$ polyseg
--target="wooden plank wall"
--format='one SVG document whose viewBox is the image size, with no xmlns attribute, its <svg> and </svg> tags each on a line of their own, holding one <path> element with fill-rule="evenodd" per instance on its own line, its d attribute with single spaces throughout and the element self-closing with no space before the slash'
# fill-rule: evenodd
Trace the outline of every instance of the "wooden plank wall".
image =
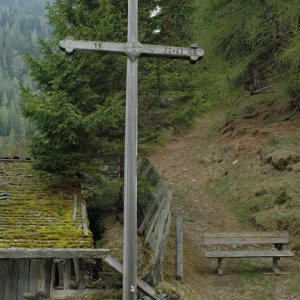
<svg viewBox="0 0 300 300">
<path fill-rule="evenodd" d="M 23 300 L 23 294 L 34 294 L 41 292 L 49 299 L 53 299 L 53 289 L 58 287 L 61 289 L 67 289 L 74 288 L 85 289 L 85 280 L 86 260 L 93 258 L 103 258 L 108 254 L 109 250 L 105 249 L 34 249 L 10 248 L 8 249 L 0 249 L 0 300 Z M 76 280 L 76 284 L 71 287 L 71 276 Z"/>
<path fill-rule="evenodd" d="M 143 220 L 140 225 L 139 232 L 145 234 L 147 242 L 153 251 L 152 265 L 153 265 L 152 275 L 154 284 L 155 283 L 163 280 L 163 264 L 169 233 L 171 222 L 171 215 L 170 208 L 172 197 L 171 191 L 164 180 L 163 180 L 159 174 L 150 164 L 148 160 L 143 158 L 138 160 L 138 175 L 146 177 L 149 183 L 153 186 L 154 190 L 146 206 L 141 208 L 143 216 Z"/>
<path fill-rule="evenodd" d="M 23 300 L 23 295 L 24 293 L 41 291 L 45 292 L 45 283 L 46 279 L 45 268 L 45 260 L 37 259 L 0 259 L 0 300 Z M 52 266 L 53 262 L 52 260 L 48 260 L 48 265 Z M 49 290 L 50 292 L 50 285 Z"/>
<path fill-rule="evenodd" d="M 54 273 L 57 264 L 58 270 L 62 269 L 59 280 L 62 282 L 61 287 L 64 289 L 70 289 L 71 259 L 67 259 L 62 262 L 57 262 L 53 259 L 37 259 L 19 258 L 17 259 L 0 259 L 0 300 L 24 300 L 23 296 L 24 294 L 41 292 L 50 299 L 52 299 L 55 275 Z M 79 271 L 80 275 L 83 275 L 80 269 Z"/>
</svg>

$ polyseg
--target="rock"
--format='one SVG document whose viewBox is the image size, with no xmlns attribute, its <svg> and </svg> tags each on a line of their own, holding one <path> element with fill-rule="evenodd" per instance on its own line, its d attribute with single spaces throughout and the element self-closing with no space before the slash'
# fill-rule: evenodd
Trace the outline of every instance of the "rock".
<svg viewBox="0 0 300 300">
<path fill-rule="evenodd" d="M 276 169 L 280 171 L 282 171 L 286 170 L 288 166 L 296 164 L 300 161 L 300 155 L 296 153 L 286 150 L 277 150 L 263 158 L 262 159 L 264 163 L 268 164 L 272 164 L 272 166 Z"/>
</svg>

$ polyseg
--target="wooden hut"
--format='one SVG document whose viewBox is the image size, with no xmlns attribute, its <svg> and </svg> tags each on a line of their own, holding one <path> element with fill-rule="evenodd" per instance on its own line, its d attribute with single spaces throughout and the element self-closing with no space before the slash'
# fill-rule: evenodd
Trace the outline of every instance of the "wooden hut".
<svg viewBox="0 0 300 300">
<path fill-rule="evenodd" d="M 92 237 L 88 230 L 85 204 L 75 187 L 63 185 L 54 176 L 38 173 L 32 169 L 32 165 L 30 161 L 15 159 L 0 159 L 0 300 L 23 300 L 27 296 L 38 294 L 41 299 L 53 299 L 53 287 L 58 286 L 62 289 L 69 289 L 73 283 L 73 288 L 84 286 L 84 259 L 97 258 L 105 256 L 108 250 L 94 250 Z M 71 285 L 71 277 L 75 278 Z"/>
</svg>

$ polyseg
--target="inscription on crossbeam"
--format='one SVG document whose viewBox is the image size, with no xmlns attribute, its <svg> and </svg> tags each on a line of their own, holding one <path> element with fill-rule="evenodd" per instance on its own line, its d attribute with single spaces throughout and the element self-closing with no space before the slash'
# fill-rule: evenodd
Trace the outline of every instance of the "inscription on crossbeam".
<svg viewBox="0 0 300 300">
<path fill-rule="evenodd" d="M 97 52 L 118 54 L 122 54 L 128 56 L 131 60 L 135 60 L 139 56 L 165 57 L 170 58 L 185 59 L 189 60 L 191 63 L 195 63 L 199 60 L 204 56 L 204 51 L 194 44 L 189 47 L 179 47 L 156 45 L 142 44 L 138 42 L 130 43 L 113 43 L 109 42 L 89 41 L 84 41 L 69 39 L 65 39 L 59 43 L 61 49 L 67 53 L 71 54 L 75 51 L 86 52 Z"/>
</svg>

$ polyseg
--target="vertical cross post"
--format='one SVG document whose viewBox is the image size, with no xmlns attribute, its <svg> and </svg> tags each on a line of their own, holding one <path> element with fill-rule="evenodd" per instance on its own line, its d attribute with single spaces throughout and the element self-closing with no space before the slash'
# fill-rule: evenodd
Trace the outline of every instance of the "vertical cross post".
<svg viewBox="0 0 300 300">
<path fill-rule="evenodd" d="M 135 300 L 137 297 L 137 242 L 137 117 L 138 81 L 138 57 L 128 56 L 127 59 L 127 76 L 126 99 L 126 118 L 125 141 L 125 168 L 124 173 L 125 177 L 124 188 L 124 232 L 123 265 L 123 300 Z M 138 0 L 128 0 L 128 34 L 127 47 L 134 47 L 138 40 Z"/>
<path fill-rule="evenodd" d="M 138 40 L 138 0 L 128 0 L 128 34 L 127 43 L 117 43 L 97 41 L 81 41 L 70 38 L 60 41 L 59 47 L 68 54 L 78 51 L 88 53 L 92 52 L 101 53 L 107 53 L 127 56 L 127 75 L 126 98 L 126 118 L 125 141 L 124 199 L 124 236 L 123 259 L 123 300 L 136 300 L 137 296 L 137 152 L 138 96 L 138 61 L 139 57 L 163 57 L 173 59 L 183 59 L 188 60 L 193 64 L 200 60 L 205 53 L 195 43 L 189 47 L 179 47 L 156 45 L 141 44 Z"/>
</svg>

